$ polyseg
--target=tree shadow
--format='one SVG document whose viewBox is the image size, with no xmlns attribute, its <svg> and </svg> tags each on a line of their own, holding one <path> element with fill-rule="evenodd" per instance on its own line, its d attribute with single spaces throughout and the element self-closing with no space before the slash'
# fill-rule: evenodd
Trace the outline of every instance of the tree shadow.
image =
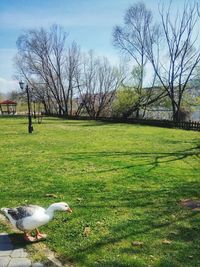
<svg viewBox="0 0 200 267">
<path fill-rule="evenodd" d="M 110 228 L 110 233 L 99 240 L 85 246 L 74 251 L 74 261 L 77 256 L 81 262 L 84 263 L 88 254 L 94 254 L 99 252 L 97 251 L 109 246 L 113 246 L 124 240 L 129 240 L 140 237 L 144 238 L 144 236 L 151 236 L 153 232 L 160 231 L 166 232 L 165 238 L 171 240 L 172 244 L 167 246 L 159 263 L 152 266 L 200 266 L 196 264 L 199 258 L 199 249 L 200 229 L 198 213 L 182 208 L 179 204 L 178 200 L 182 198 L 183 195 L 192 195 L 196 196 L 197 191 L 200 198 L 200 182 L 198 183 L 184 183 L 174 186 L 163 201 L 163 193 L 159 190 L 152 191 L 149 198 L 149 192 L 145 192 L 141 195 L 133 195 L 126 206 L 130 208 L 144 207 L 138 203 L 143 203 L 144 199 L 148 199 L 145 206 L 149 212 L 145 215 L 143 219 L 134 219 L 134 212 L 132 220 L 126 220 L 122 223 L 116 224 Z M 120 249 L 120 256 L 125 255 L 142 254 L 149 254 L 154 252 L 150 252 L 149 244 L 144 241 L 145 251 L 141 248 L 134 248 L 130 245 Z M 115 261 L 110 260 L 105 261 L 106 266 L 127 266 L 120 257 L 119 259 Z M 179 246 L 175 257 L 172 251 L 178 248 L 173 247 L 175 242 L 179 244 L 180 242 L 185 245 Z M 185 222 L 194 224 L 194 227 L 190 227 L 184 226 Z M 158 200 L 156 206 L 151 201 L 152 198 Z M 103 208 L 108 207 L 108 202 L 105 205 L 97 208 Z M 129 266 L 140 266 L 133 262 Z M 167 233 L 172 228 L 175 233 Z M 160 242 L 160 246 L 164 246 L 161 238 Z M 104 266 L 97 263 L 92 266 Z M 176 213 L 176 218 L 171 216 Z M 176 261 L 180 263 L 180 265 L 176 265 Z M 193 257 L 192 262 L 189 256 Z M 197 187 L 193 192 L 194 186 Z M 170 261 L 168 256 L 172 258 Z M 125 208 L 125 205 L 120 206 Z M 133 201 L 137 198 L 137 201 Z"/>
<path fill-rule="evenodd" d="M 102 121 L 88 120 L 74 120 L 76 121 L 71 120 L 67 120 L 65 121 L 67 125 L 72 126 L 87 127 L 94 127 L 98 126 L 96 127 L 100 126 L 113 125 L 113 123 L 111 122 Z"/>
<path fill-rule="evenodd" d="M 187 158 L 195 156 L 198 160 L 200 157 L 200 146 L 198 143 L 196 146 L 182 150 L 180 150 L 172 152 L 119 152 L 121 151 L 107 152 L 103 151 L 97 152 L 80 152 L 82 153 L 75 152 L 71 152 L 66 154 L 62 157 L 64 160 L 71 161 L 75 161 L 79 160 L 82 161 L 95 160 L 95 161 L 99 158 L 116 158 L 120 159 L 120 157 L 133 156 L 132 160 L 142 158 L 144 163 L 133 163 L 128 165 L 122 166 L 116 166 L 112 168 L 90 171 L 90 173 L 101 173 L 133 168 L 137 166 L 150 166 L 149 170 L 147 171 L 150 171 L 165 163 L 168 163 L 182 160 L 186 160 Z M 75 173 L 72 174 L 79 174 L 79 172 Z M 145 159 L 149 161 L 145 162 Z"/>
<path fill-rule="evenodd" d="M 96 262 L 91 264 L 87 264 L 88 267 L 138 267 L 138 264 L 132 264 L 134 263 L 129 264 L 120 262 L 116 260 L 110 260 L 112 261 L 106 260 L 102 261 L 104 262 L 99 261 L 101 262 Z"/>
</svg>

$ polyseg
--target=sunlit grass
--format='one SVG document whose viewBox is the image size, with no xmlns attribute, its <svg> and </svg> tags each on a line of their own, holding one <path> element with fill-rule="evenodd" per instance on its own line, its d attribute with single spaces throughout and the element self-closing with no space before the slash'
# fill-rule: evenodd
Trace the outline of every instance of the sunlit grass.
<svg viewBox="0 0 200 267">
<path fill-rule="evenodd" d="M 53 202 L 62 201 L 68 202 L 74 211 L 71 215 L 57 213 L 54 221 L 43 227 L 43 231 L 48 234 L 47 245 L 58 253 L 63 261 L 70 260 L 77 266 L 121 266 L 200 266 L 200 214 L 182 208 L 179 204 L 180 199 L 187 198 L 200 198 L 200 138 L 198 132 L 133 125 L 104 123 L 91 121 L 73 121 L 45 118 L 43 124 L 34 124 L 34 131 L 32 135 L 27 133 L 27 119 L 0 118 L 0 184 L 1 192 L 0 196 L 1 206 L 14 206 L 28 203 L 46 206 Z M 132 245 L 132 241 L 141 241 L 144 245 L 136 246 Z M 45 194 L 56 194 L 56 199 L 49 199 Z M 88 235 L 84 235 L 85 226 L 90 228 Z M 168 240 L 170 244 L 163 244 L 163 240 Z"/>
</svg>

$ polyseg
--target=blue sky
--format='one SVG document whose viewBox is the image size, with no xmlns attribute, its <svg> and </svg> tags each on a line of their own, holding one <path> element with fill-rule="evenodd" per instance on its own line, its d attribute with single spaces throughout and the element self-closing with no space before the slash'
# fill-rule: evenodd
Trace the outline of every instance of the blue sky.
<svg viewBox="0 0 200 267">
<path fill-rule="evenodd" d="M 83 51 L 94 49 L 97 55 L 106 55 L 113 63 L 117 62 L 119 56 L 118 51 L 112 46 L 112 32 L 114 25 L 123 23 L 123 17 L 126 10 L 130 5 L 138 2 L 134 0 L 0 0 L 0 92 L 7 91 L 14 89 L 17 85 L 13 78 L 15 70 L 13 66 L 13 58 L 16 53 L 16 41 L 19 35 L 26 29 L 38 27 L 48 27 L 55 23 L 61 25 L 69 34 L 69 41 L 75 40 L 81 47 Z M 157 1 L 149 0 L 147 1 L 142 1 L 155 12 L 157 9 Z M 176 0 L 175 3 L 184 3 L 184 0 Z"/>
</svg>

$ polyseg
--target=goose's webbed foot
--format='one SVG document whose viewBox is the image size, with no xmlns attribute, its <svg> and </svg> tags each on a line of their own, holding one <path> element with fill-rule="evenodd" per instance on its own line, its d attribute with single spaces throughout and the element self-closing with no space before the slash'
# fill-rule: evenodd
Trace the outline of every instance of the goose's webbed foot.
<svg viewBox="0 0 200 267">
<path fill-rule="evenodd" d="M 38 229 L 36 227 L 35 231 L 36 235 L 36 239 L 38 240 L 42 240 L 46 239 L 47 235 L 45 234 L 40 233 Z"/>
<path fill-rule="evenodd" d="M 35 242 L 37 239 L 29 234 L 28 232 L 24 232 L 24 239 L 29 242 Z"/>
</svg>

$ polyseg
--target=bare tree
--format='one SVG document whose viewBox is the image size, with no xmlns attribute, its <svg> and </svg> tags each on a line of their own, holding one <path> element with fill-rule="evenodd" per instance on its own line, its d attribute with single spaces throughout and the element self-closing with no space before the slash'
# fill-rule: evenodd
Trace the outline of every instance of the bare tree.
<svg viewBox="0 0 200 267">
<path fill-rule="evenodd" d="M 154 38 L 158 38 L 160 35 L 159 27 L 153 23 L 153 19 L 152 12 L 146 8 L 145 3 L 139 2 L 129 8 L 126 13 L 124 19 L 124 26 L 115 26 L 113 33 L 113 39 L 114 45 L 127 55 L 133 60 L 133 69 L 131 77 L 132 78 L 132 84 L 128 83 L 124 83 L 124 88 L 128 88 L 132 87 L 135 93 L 137 101 L 135 101 L 131 107 L 123 114 L 124 117 L 128 117 L 134 113 L 132 112 L 136 112 L 136 117 L 140 116 L 138 115 L 141 108 L 148 104 L 150 98 L 152 98 L 152 90 L 144 90 L 144 86 L 145 70 L 147 66 L 148 60 L 146 53 L 146 46 L 150 43 L 149 36 L 149 32 L 151 29 L 152 42 L 154 42 Z M 154 76 L 150 85 L 154 86 L 155 80 Z"/>
<path fill-rule="evenodd" d="M 30 85 L 32 90 L 31 91 L 32 100 L 37 103 L 41 103 L 43 106 L 44 113 L 49 115 L 53 114 L 57 114 L 59 115 L 56 103 L 52 94 L 47 85 L 40 81 L 31 79 L 30 81 L 29 79 L 29 85 Z"/>
<path fill-rule="evenodd" d="M 198 40 L 198 35 L 195 29 L 199 20 L 196 5 L 188 2 L 184 6 L 183 10 L 176 13 L 176 15 L 172 15 L 171 3 L 166 11 L 163 6 L 159 10 L 163 30 L 164 34 L 162 42 L 165 45 L 161 48 L 163 52 L 158 62 L 154 51 L 161 51 L 160 46 L 160 42 L 153 42 L 154 38 L 149 29 L 149 44 L 146 48 L 147 55 L 162 86 L 170 99 L 173 112 L 173 121 L 180 121 L 181 107 L 184 94 L 190 81 L 193 77 L 195 69 L 199 63 L 200 59 L 200 46 L 196 47 Z"/>
<path fill-rule="evenodd" d="M 108 109 L 115 95 L 116 90 L 123 79 L 123 73 L 118 68 L 111 66 L 107 58 L 100 59 L 94 56 L 94 54 L 91 50 L 85 58 L 83 64 L 82 82 L 82 86 L 78 86 L 80 95 L 81 103 L 80 107 L 84 108 L 90 117 L 96 118 L 105 114 L 106 109 Z"/>
<path fill-rule="evenodd" d="M 68 48 L 66 60 L 66 75 L 68 84 L 67 87 L 67 97 L 66 102 L 67 102 L 70 109 L 69 111 L 69 115 L 73 115 L 73 98 L 77 97 L 76 96 L 77 82 L 78 82 L 77 78 L 80 71 L 81 63 L 81 56 L 80 49 L 76 43 L 74 41 L 69 48 Z"/>
<path fill-rule="evenodd" d="M 66 53 L 65 49 L 66 33 L 58 26 L 55 25 L 51 27 L 50 32 L 42 28 L 38 30 L 29 30 L 19 37 L 17 42 L 18 50 L 18 54 L 16 60 L 16 65 L 21 76 L 29 82 L 33 79 L 46 84 L 46 88 L 48 88 L 48 96 L 52 97 L 58 108 L 59 115 L 64 114 L 68 114 L 67 98 L 68 96 L 65 89 L 66 81 L 66 75 L 64 75 L 65 69 L 65 59 Z"/>
</svg>

